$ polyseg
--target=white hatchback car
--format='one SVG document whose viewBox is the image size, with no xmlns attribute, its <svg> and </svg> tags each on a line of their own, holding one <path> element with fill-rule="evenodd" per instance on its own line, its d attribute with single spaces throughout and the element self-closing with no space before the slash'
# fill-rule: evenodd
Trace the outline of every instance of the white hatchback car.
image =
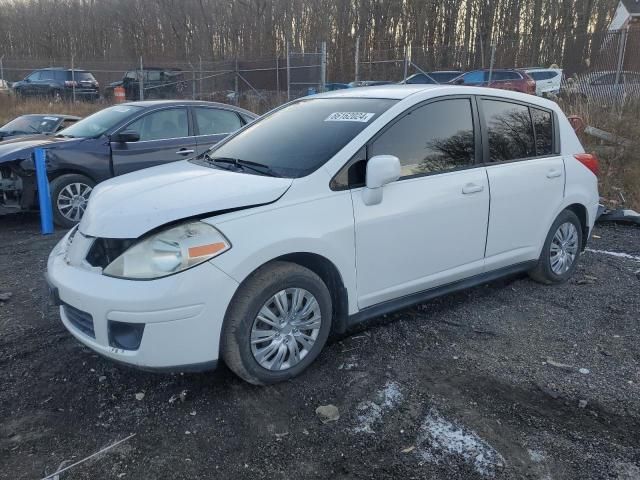
<svg viewBox="0 0 640 480">
<path fill-rule="evenodd" d="M 536 68 L 524 69 L 532 77 L 536 84 L 536 95 L 540 96 L 553 95 L 558 95 L 561 89 L 563 74 L 563 70 L 558 68 Z"/>
<path fill-rule="evenodd" d="M 111 359 L 145 368 L 180 370 L 211 368 L 221 359 L 242 378 L 257 385 L 278 382 L 299 374 L 319 355 L 331 331 L 341 332 L 358 322 L 513 272 L 529 272 L 534 279 L 547 283 L 563 282 L 572 274 L 592 228 L 598 207 L 597 159 L 585 153 L 565 116 L 555 103 L 525 94 L 477 87 L 392 85 L 338 91 L 297 100 L 270 112 L 195 159 L 145 170 L 108 180 L 94 189 L 82 222 L 59 242 L 48 259 L 48 278 L 66 328 L 85 345 Z"/>
</svg>

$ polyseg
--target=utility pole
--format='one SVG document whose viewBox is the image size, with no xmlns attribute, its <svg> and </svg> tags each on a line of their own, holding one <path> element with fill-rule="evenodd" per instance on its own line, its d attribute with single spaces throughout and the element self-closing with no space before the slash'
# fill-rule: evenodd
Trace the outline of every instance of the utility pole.
<svg viewBox="0 0 640 480">
<path fill-rule="evenodd" d="M 140 64 L 139 85 L 139 99 L 140 101 L 144 100 L 144 73 L 143 62 L 143 58 L 144 57 L 140 56 Z"/>
<path fill-rule="evenodd" d="M 202 81 L 203 73 L 202 62 L 202 58 L 203 57 L 199 56 L 199 91 L 198 100 L 202 100 L 203 97 L 202 92 Z"/>
<path fill-rule="evenodd" d="M 360 42 L 360 38 L 356 36 L 355 53 L 355 76 L 354 80 L 357 82 L 359 79 L 359 56 Z"/>
<path fill-rule="evenodd" d="M 290 56 L 289 47 L 289 43 L 287 40 L 286 47 L 286 52 L 287 60 L 286 58 L 287 86 L 287 101 L 291 100 L 290 99 Z"/>
<path fill-rule="evenodd" d="M 277 54 L 276 59 L 276 91 L 278 102 L 279 103 L 280 88 L 279 71 L 279 57 Z"/>
<path fill-rule="evenodd" d="M 323 41 L 321 45 L 321 85 L 320 92 L 324 92 L 326 89 L 326 68 L 327 60 L 326 41 Z"/>
<path fill-rule="evenodd" d="M 404 64 L 403 79 L 403 83 L 405 83 L 407 78 L 408 72 L 408 64 L 409 60 L 408 55 L 409 55 L 407 46 L 405 46 L 404 59 Z"/>
<path fill-rule="evenodd" d="M 0 55 L 0 80 L 6 80 L 4 77 L 4 75 L 3 60 L 5 56 L 4 53 L 1 57 Z"/>
<path fill-rule="evenodd" d="M 74 56 L 72 53 L 71 58 L 71 63 L 72 83 L 72 98 L 74 104 L 76 101 L 76 86 L 75 77 L 74 60 Z"/>
<path fill-rule="evenodd" d="M 492 46 L 491 44 L 491 53 L 490 58 L 489 73 L 488 82 L 487 86 L 490 86 L 492 80 L 494 63 L 495 59 L 495 55 L 496 47 L 494 43 Z"/>
</svg>

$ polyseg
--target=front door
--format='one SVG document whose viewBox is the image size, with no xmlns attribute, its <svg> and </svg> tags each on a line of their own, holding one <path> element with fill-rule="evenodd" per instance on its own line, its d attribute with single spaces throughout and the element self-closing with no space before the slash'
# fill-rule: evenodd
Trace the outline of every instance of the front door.
<svg viewBox="0 0 640 480">
<path fill-rule="evenodd" d="M 161 164 L 190 158 L 195 155 L 196 141 L 191 131 L 187 107 L 177 107 L 153 111 L 136 120 L 121 130 L 134 131 L 140 135 L 140 141 L 123 143 L 119 142 L 111 142 L 114 175 L 119 175 Z"/>
<path fill-rule="evenodd" d="M 457 97 L 428 103 L 409 112 L 388 128 L 367 146 L 367 157 L 385 154 L 398 156 L 402 166 L 401 179 L 384 187 L 382 203 L 375 205 L 366 205 L 362 198 L 362 188 L 352 189 L 355 224 L 356 261 L 359 309 L 455 281 L 481 272 L 483 268 L 489 204 L 489 191 L 485 168 L 476 164 L 478 135 L 472 101 L 467 97 Z"/>
</svg>

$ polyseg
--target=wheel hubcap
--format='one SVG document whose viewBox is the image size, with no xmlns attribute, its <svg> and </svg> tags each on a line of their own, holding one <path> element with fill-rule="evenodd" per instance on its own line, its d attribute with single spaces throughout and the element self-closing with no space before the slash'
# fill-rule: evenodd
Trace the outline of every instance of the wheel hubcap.
<svg viewBox="0 0 640 480">
<path fill-rule="evenodd" d="M 579 239 L 578 232 L 574 224 L 570 222 L 566 222 L 558 227 L 550 246 L 550 262 L 552 271 L 557 275 L 561 275 L 565 273 L 570 269 L 574 262 L 579 248 Z"/>
<path fill-rule="evenodd" d="M 83 183 L 73 183 L 64 187 L 60 192 L 57 199 L 57 206 L 58 210 L 63 217 L 74 222 L 78 222 L 81 218 L 85 211 L 92 188 L 91 186 Z"/>
<path fill-rule="evenodd" d="M 319 304 L 314 296 L 306 290 L 299 288 L 290 288 L 278 292 L 265 302 L 254 320 L 251 331 L 251 348 L 254 358 L 260 366 L 268 370 L 281 371 L 291 368 L 300 362 L 310 351 L 313 347 L 319 334 L 322 322 Z"/>
</svg>

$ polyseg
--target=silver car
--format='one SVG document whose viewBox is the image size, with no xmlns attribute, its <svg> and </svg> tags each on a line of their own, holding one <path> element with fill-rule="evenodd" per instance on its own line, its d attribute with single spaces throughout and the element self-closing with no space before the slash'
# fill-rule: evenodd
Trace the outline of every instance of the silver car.
<svg viewBox="0 0 640 480">
<path fill-rule="evenodd" d="M 608 102 L 621 101 L 640 98 L 640 72 L 626 71 L 601 71 L 585 74 L 574 79 L 567 80 L 564 92 L 569 96 L 575 96 L 590 100 L 596 100 Z"/>
</svg>

